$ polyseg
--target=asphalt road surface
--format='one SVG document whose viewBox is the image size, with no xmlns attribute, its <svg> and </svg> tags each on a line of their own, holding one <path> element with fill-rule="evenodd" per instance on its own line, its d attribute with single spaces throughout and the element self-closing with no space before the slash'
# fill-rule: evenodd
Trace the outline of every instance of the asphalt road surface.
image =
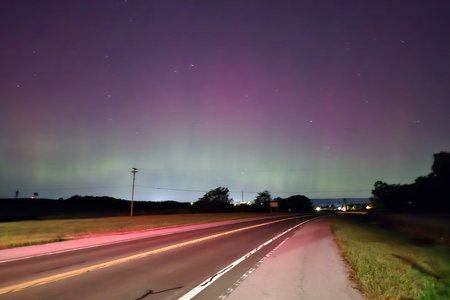
<svg viewBox="0 0 450 300">
<path fill-rule="evenodd" d="M 118 299 L 122 300 L 153 299 L 191 299 L 217 299 L 245 273 L 287 237 L 300 230 L 302 226 L 294 227 L 312 218 L 311 216 L 285 216 L 275 219 L 264 219 L 156 237 L 142 239 L 109 245 L 1 263 L 0 268 L 0 299 Z M 291 230 L 278 238 L 271 240 L 290 228 Z M 252 255 L 244 256 L 252 251 Z M 267 241 L 271 242 L 261 247 Z"/>
</svg>

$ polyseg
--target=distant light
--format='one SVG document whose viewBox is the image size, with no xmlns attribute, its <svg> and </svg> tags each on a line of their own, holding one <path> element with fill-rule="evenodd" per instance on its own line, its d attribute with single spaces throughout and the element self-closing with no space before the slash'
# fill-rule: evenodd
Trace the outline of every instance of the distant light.
<svg viewBox="0 0 450 300">
<path fill-rule="evenodd" d="M 190 205 L 193 206 L 194 202 L 190 202 Z"/>
<path fill-rule="evenodd" d="M 314 209 L 317 211 L 321 211 L 321 206 L 320 208 L 319 206 Z"/>
<path fill-rule="evenodd" d="M 342 210 L 342 207 L 337 207 L 337 210 Z"/>
<path fill-rule="evenodd" d="M 368 205 L 367 204 L 366 209 L 372 209 L 372 206 L 370 205 Z"/>
</svg>

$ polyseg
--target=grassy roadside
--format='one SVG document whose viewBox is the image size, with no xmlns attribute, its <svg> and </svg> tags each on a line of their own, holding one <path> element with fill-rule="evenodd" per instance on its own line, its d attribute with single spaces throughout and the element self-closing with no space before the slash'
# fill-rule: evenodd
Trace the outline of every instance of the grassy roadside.
<svg viewBox="0 0 450 300">
<path fill-rule="evenodd" d="M 382 229 L 365 215 L 335 215 L 332 219 L 332 227 L 337 241 L 342 250 L 344 256 L 352 269 L 352 277 L 369 299 L 450 299 L 450 250 L 448 246 L 437 244 L 420 244 L 414 243 L 414 237 L 409 237 L 392 230 Z"/>
<path fill-rule="evenodd" d="M 136 216 L 132 218 L 128 217 L 115 217 L 76 219 L 69 219 L 26 221 L 8 222 L 0 223 L 0 248 L 7 248 L 67 240 L 82 236 L 100 234 L 110 232 L 120 232 L 140 230 L 171 226 L 205 223 L 219 221 L 245 218 L 269 215 L 258 213 L 213 213 L 209 214 L 184 214 L 160 215 Z"/>
</svg>

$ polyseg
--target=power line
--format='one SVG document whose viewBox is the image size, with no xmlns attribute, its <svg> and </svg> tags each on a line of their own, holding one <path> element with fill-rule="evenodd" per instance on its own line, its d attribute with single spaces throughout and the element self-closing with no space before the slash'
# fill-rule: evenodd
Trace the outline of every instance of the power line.
<svg viewBox="0 0 450 300">
<path fill-rule="evenodd" d="M 272 194 L 289 194 L 293 195 L 298 194 L 313 194 L 336 193 L 370 193 L 373 189 L 357 189 L 353 190 L 313 190 L 291 191 L 268 191 Z M 22 191 L 31 191 L 46 192 L 53 191 L 76 190 L 82 190 L 105 189 L 110 189 L 129 188 L 130 184 L 126 186 L 96 186 L 74 187 L 48 188 L 29 188 L 19 189 Z M 149 189 L 182 192 L 203 193 L 208 193 L 211 189 L 208 190 L 204 189 L 195 189 L 181 188 L 165 187 L 133 184 L 132 189 L 132 199 L 134 195 L 134 187 Z M 230 193 L 249 194 L 257 194 L 263 191 L 248 191 L 240 189 L 242 190 L 229 190 Z M 138 172 L 137 168 L 133 168 L 131 172 L 133 176 Z"/>
<path fill-rule="evenodd" d="M 160 187 L 150 186 L 140 185 L 136 185 L 137 187 L 146 188 L 161 190 L 177 191 L 186 192 L 207 192 L 210 190 L 204 190 L 188 189 L 176 188 Z"/>
<path fill-rule="evenodd" d="M 26 187 L 28 188 L 19 189 L 22 191 L 33 191 L 37 190 L 42 191 L 53 191 L 72 190 L 77 190 L 84 189 L 82 190 L 93 189 L 110 189 L 115 188 L 113 189 L 120 188 L 129 188 L 129 186 L 98 186 L 96 187 L 90 186 L 88 187 L 72 187 L 52 188 L 32 188 Z"/>
<path fill-rule="evenodd" d="M 333 190 L 311 191 L 268 191 L 274 194 L 289 194 L 310 193 L 344 193 L 365 192 L 369 192 L 372 190 L 368 189 L 363 189 L 359 190 Z M 161 187 L 142 185 L 136 185 L 137 187 L 153 189 L 160 190 L 176 191 L 185 192 L 207 192 L 211 190 L 208 190 L 191 189 L 177 188 Z M 250 191 L 234 190 L 230 190 L 230 193 L 235 193 L 256 194 L 262 192 L 260 191 Z"/>
</svg>

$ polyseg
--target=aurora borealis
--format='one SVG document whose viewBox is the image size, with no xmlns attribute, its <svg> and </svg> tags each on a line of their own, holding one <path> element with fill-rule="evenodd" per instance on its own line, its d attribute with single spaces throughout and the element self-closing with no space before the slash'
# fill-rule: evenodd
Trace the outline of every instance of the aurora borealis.
<svg viewBox="0 0 450 300">
<path fill-rule="evenodd" d="M 0 197 L 13 197 L 17 189 L 24 198 L 37 191 L 40 197 L 55 198 L 78 195 L 103 195 L 130 199 L 131 167 L 138 167 L 136 199 L 193 201 L 210 189 L 220 186 L 229 187 L 233 199 L 253 199 L 255 191 L 270 190 L 275 197 L 301 193 L 311 198 L 368 197 L 375 181 L 381 180 L 393 183 L 408 183 L 430 171 L 433 153 L 450 150 L 450 3 L 446 1 L 105 1 L 18 1 L 2 1 L 0 12 L 1 47 L 0 52 Z"/>
</svg>

